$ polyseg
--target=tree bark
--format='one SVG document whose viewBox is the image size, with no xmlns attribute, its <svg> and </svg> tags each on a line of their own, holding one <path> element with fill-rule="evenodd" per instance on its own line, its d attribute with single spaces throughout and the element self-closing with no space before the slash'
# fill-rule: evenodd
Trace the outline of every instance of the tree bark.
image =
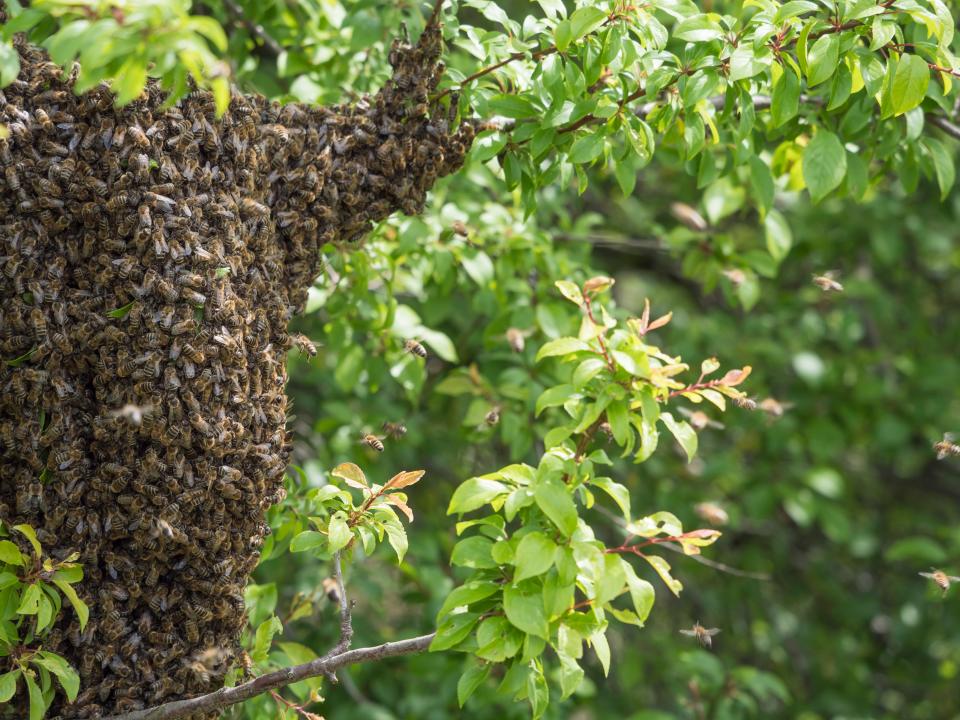
<svg viewBox="0 0 960 720">
<path fill-rule="evenodd" d="M 0 120 L 11 133 L 0 145 L 0 360 L 0 466 L 0 521 L 36 527 L 46 553 L 59 558 L 79 549 L 85 574 L 80 593 L 92 607 L 85 632 L 69 616 L 58 623 L 43 648 L 63 654 L 81 673 L 81 696 L 59 710 L 69 718 L 128 712 L 215 689 L 234 654 L 245 621 L 243 591 L 267 531 L 263 511 L 283 497 L 283 476 L 290 447 L 284 390 L 289 318 L 303 307 L 324 244 L 355 240 L 392 212 L 419 213 L 434 181 L 460 167 L 475 130 L 429 98 L 441 75 L 439 27 L 431 23 L 416 45 L 396 42 L 390 56 L 394 77 L 379 93 L 355 104 L 325 108 L 270 103 L 260 97 L 233 95 L 227 115 L 217 120 L 210 94 L 196 91 L 166 111 L 164 93 L 152 82 L 140 99 L 118 110 L 105 86 L 75 97 L 72 82 L 44 53 L 20 40 L 21 76 L 0 95 Z"/>
</svg>

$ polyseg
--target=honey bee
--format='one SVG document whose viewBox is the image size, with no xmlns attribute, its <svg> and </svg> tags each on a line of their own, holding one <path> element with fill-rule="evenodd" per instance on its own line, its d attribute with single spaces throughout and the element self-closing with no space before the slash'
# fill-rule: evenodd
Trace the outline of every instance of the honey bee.
<svg viewBox="0 0 960 720">
<path fill-rule="evenodd" d="M 816 274 L 812 275 L 812 280 L 815 285 L 825 292 L 842 292 L 844 289 L 843 285 L 835 279 L 836 275 L 835 271 L 828 271 L 820 275 Z"/>
<path fill-rule="evenodd" d="M 307 354 L 311 357 L 315 357 L 317 354 L 317 345 L 304 335 L 302 334 L 294 334 L 292 337 L 294 343 L 300 352 Z"/>
<path fill-rule="evenodd" d="M 722 631 L 716 628 L 709 629 L 700 625 L 698 620 L 691 629 L 681 629 L 680 633 L 688 636 L 695 637 L 702 647 L 712 648 L 712 637 Z"/>
<path fill-rule="evenodd" d="M 939 442 L 934 443 L 933 448 L 937 451 L 937 460 L 942 460 L 950 456 L 960 456 L 960 444 L 955 443 L 955 436 L 951 433 L 944 433 L 943 437 Z"/>
<path fill-rule="evenodd" d="M 712 525 L 717 526 L 726 525 L 729 520 L 729 516 L 725 509 L 716 503 L 710 502 L 701 502 L 694 506 L 695 513 L 702 519 Z"/>
<path fill-rule="evenodd" d="M 688 418 L 690 424 L 696 431 L 700 431 L 708 427 L 720 429 L 724 428 L 723 424 L 713 420 L 703 411 L 692 411 L 684 407 L 680 407 L 679 412 Z"/>
<path fill-rule="evenodd" d="M 384 452 L 384 444 L 378 436 L 371 434 L 365 434 L 362 438 L 361 442 L 371 448 L 379 452 Z"/>
<path fill-rule="evenodd" d="M 787 410 L 794 406 L 792 403 L 783 403 L 773 398 L 766 398 L 759 403 L 759 408 L 773 418 L 781 418 Z"/>
<path fill-rule="evenodd" d="M 46 342 L 48 335 L 47 324 L 44 314 L 40 308 L 35 307 L 30 312 L 30 323 L 34 333 L 35 338 L 40 342 Z"/>
<path fill-rule="evenodd" d="M 758 409 L 759 406 L 757 402 L 748 396 L 743 395 L 735 398 L 734 399 L 735 404 L 740 408 L 752 411 Z"/>
<path fill-rule="evenodd" d="M 505 335 L 508 343 L 513 351 L 517 353 L 523 352 L 525 345 L 525 332 L 515 327 L 511 327 L 507 331 Z"/>
<path fill-rule="evenodd" d="M 931 568 L 931 572 L 920 572 L 919 575 L 933 581 L 942 591 L 942 596 L 945 596 L 952 583 L 956 582 L 960 582 L 960 577 L 948 575 L 942 570 Z"/>
<path fill-rule="evenodd" d="M 709 229 L 709 225 L 700 213 L 691 206 L 681 202 L 673 202 L 670 206 L 670 212 L 673 217 L 689 229 L 695 232 L 705 232 Z"/>
<path fill-rule="evenodd" d="M 404 348 L 405 352 L 411 353 L 424 359 L 428 357 L 427 351 L 421 343 L 413 339 L 409 339 L 405 341 Z"/>
<path fill-rule="evenodd" d="M 451 228 L 454 233 L 462 237 L 468 237 L 469 234 L 469 230 L 464 222 L 457 220 L 452 223 Z"/>
<path fill-rule="evenodd" d="M 500 407 L 495 407 L 487 412 L 484 418 L 484 422 L 489 426 L 492 427 L 498 424 L 500 420 Z"/>
<path fill-rule="evenodd" d="M 109 412 L 110 417 L 121 418 L 139 426 L 143 421 L 145 415 L 151 413 L 153 409 L 153 405 L 146 405 L 126 404 L 120 408 Z"/>
<path fill-rule="evenodd" d="M 382 425 L 382 429 L 387 437 L 394 439 L 399 439 L 407 433 L 407 428 L 401 423 L 396 423 L 385 421 Z"/>
<path fill-rule="evenodd" d="M 745 272 L 738 268 L 731 268 L 723 271 L 722 274 L 729 279 L 732 284 L 736 287 L 738 287 L 748 280 Z"/>
</svg>

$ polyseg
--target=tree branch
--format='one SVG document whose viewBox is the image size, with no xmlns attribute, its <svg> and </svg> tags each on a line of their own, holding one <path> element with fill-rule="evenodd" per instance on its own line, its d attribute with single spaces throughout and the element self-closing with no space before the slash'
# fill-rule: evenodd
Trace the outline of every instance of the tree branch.
<svg viewBox="0 0 960 720">
<path fill-rule="evenodd" d="M 271 36 L 270 36 L 262 26 L 246 18 L 243 8 L 239 6 L 235 0 L 223 0 L 223 3 L 228 12 L 255 37 L 260 40 L 267 49 L 275 56 L 279 56 L 284 52 L 284 48 Z"/>
<path fill-rule="evenodd" d="M 243 684 L 230 688 L 223 688 L 212 693 L 185 700 L 178 700 L 155 707 L 107 717 L 102 720 L 176 720 L 197 713 L 208 713 L 239 703 L 264 693 L 308 678 L 332 674 L 339 668 L 349 665 L 422 652 L 428 648 L 434 636 L 430 634 L 375 646 L 355 649 L 279 670 L 263 675 Z"/>
<path fill-rule="evenodd" d="M 960 141 L 960 126 L 951 122 L 948 118 L 930 113 L 925 115 L 927 121 L 932 125 L 938 128 L 948 135 Z"/>
</svg>

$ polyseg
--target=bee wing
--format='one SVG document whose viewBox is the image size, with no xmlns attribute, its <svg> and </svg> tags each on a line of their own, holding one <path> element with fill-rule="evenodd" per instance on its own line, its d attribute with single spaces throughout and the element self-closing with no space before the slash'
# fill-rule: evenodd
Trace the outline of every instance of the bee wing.
<svg viewBox="0 0 960 720">
<path fill-rule="evenodd" d="M 952 582 L 956 582 L 960 583 L 960 577 L 954 576 L 947 576 L 950 581 Z"/>
<path fill-rule="evenodd" d="M 716 635 L 721 632 L 721 629 L 716 628 L 713 628 L 705 630 L 705 634 L 712 637 Z"/>
<path fill-rule="evenodd" d="M 933 579 L 936 577 L 933 573 L 923 572 L 919 572 L 918 574 L 926 578 Z"/>
<path fill-rule="evenodd" d="M 943 440 L 947 442 L 954 442 L 957 437 L 956 433 L 950 432 L 945 432 L 943 435 Z"/>
<path fill-rule="evenodd" d="M 678 632 L 687 636 L 696 637 L 698 633 L 694 630 L 688 629 L 682 629 Z"/>
</svg>

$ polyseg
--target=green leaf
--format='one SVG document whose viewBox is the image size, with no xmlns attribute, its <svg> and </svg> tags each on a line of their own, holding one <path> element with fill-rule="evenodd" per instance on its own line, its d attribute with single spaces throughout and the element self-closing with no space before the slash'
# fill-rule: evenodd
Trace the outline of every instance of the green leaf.
<svg viewBox="0 0 960 720">
<path fill-rule="evenodd" d="M 52 621 L 54 613 L 54 607 L 49 597 L 42 593 L 40 594 L 37 611 L 36 629 L 38 633 L 45 629 Z"/>
<path fill-rule="evenodd" d="M 436 652 L 446 650 L 456 646 L 467 637 L 479 618 L 479 613 L 459 613 L 450 616 L 439 625 L 435 636 L 429 648 L 430 652 Z"/>
<path fill-rule="evenodd" d="M 484 478 L 471 478 L 464 482 L 457 488 L 452 497 L 447 510 L 447 514 L 464 513 L 474 510 L 488 503 L 495 498 L 508 493 L 510 489 L 507 485 L 498 481 Z"/>
<path fill-rule="evenodd" d="M 327 526 L 327 551 L 332 553 L 345 547 L 353 536 L 345 514 L 341 512 L 337 512 L 330 516 L 330 522 Z"/>
<path fill-rule="evenodd" d="M 571 42 L 583 37 L 597 28 L 607 19 L 607 13 L 599 8 L 590 6 L 586 6 L 575 11 L 569 18 L 571 35 Z"/>
<path fill-rule="evenodd" d="M 0 562 L 18 566 L 24 566 L 25 559 L 15 544 L 8 540 L 0 540 Z"/>
<path fill-rule="evenodd" d="M 524 536 L 517 546 L 514 561 L 516 568 L 516 573 L 514 577 L 514 582 L 519 582 L 527 578 L 539 575 L 547 571 L 553 566 L 556 543 L 541 532 L 531 532 Z"/>
<path fill-rule="evenodd" d="M 926 94 L 930 78 L 930 71 L 926 61 L 918 55 L 904 54 L 897 64 L 890 91 L 892 115 L 899 116 L 920 105 Z"/>
<path fill-rule="evenodd" d="M 495 272 L 494 265 L 490 258 L 486 253 L 471 249 L 463 253 L 460 259 L 462 267 L 469 277 L 481 287 L 485 287 L 493 280 Z"/>
<path fill-rule="evenodd" d="M 121 66 L 112 84 L 112 89 L 116 96 L 115 102 L 119 106 L 125 105 L 139 96 L 145 87 L 147 75 L 146 66 L 143 59 L 137 55 L 133 55 Z"/>
<path fill-rule="evenodd" d="M 488 677 L 492 664 L 489 663 L 473 664 L 460 678 L 457 685 L 457 690 L 458 704 L 462 708 L 473 693 L 484 681 Z"/>
<path fill-rule="evenodd" d="M 290 544 L 290 551 L 296 553 L 310 550 L 324 546 L 327 542 L 327 536 L 322 533 L 315 531 L 308 530 L 299 533 L 293 538 Z"/>
<path fill-rule="evenodd" d="M 590 380 L 607 367 L 605 362 L 601 358 L 595 357 L 590 357 L 581 362 L 573 373 L 572 383 L 575 388 L 580 389 L 584 387 Z"/>
<path fill-rule="evenodd" d="M 664 558 L 655 555 L 645 554 L 643 557 L 655 570 L 674 595 L 678 597 L 683 588 L 682 584 L 672 576 L 670 572 L 671 568 L 669 564 Z"/>
<path fill-rule="evenodd" d="M 30 675 L 23 675 L 24 679 L 27 685 L 29 698 L 29 720 L 42 720 L 47 707 L 40 689 L 34 680 Z"/>
<path fill-rule="evenodd" d="M 575 394 L 574 389 L 572 385 L 561 385 L 549 388 L 542 393 L 536 401 L 535 410 L 535 416 L 539 416 L 543 410 L 551 407 L 555 407 L 563 404 Z"/>
<path fill-rule="evenodd" d="M 255 631 L 255 636 L 253 648 L 251 652 L 251 659 L 255 662 L 262 662 L 266 660 L 275 635 L 283 632 L 283 625 L 279 618 L 273 616 L 260 624 Z"/>
<path fill-rule="evenodd" d="M 807 56 L 807 75 L 809 87 L 813 87 L 829 79 L 836 71 L 838 67 L 840 39 L 836 34 L 831 33 L 822 36 L 817 39 L 809 50 Z"/>
<path fill-rule="evenodd" d="M 600 132 L 595 131 L 577 138 L 570 150 L 569 155 L 570 161 L 577 164 L 587 163 L 592 161 L 600 155 L 603 149 L 605 136 Z"/>
<path fill-rule="evenodd" d="M 571 354 L 577 352 L 590 351 L 591 349 L 589 345 L 583 341 L 573 337 L 562 337 L 548 342 L 541 347 L 537 354 L 536 359 L 539 362 L 542 358 Z"/>
<path fill-rule="evenodd" d="M 346 462 L 338 465 L 330 471 L 330 475 L 344 480 L 349 486 L 360 489 L 368 488 L 369 484 L 361 468 L 354 463 Z"/>
<path fill-rule="evenodd" d="M 592 480 L 590 484 L 601 489 L 609 495 L 615 502 L 621 511 L 625 520 L 629 522 L 631 514 L 631 503 L 629 490 L 623 485 L 615 482 L 611 479 L 607 477 L 597 477 Z"/>
<path fill-rule="evenodd" d="M 645 622 L 653 606 L 655 599 L 655 592 L 651 583 L 638 577 L 632 567 L 628 563 L 625 569 L 626 575 L 626 580 L 633 604 L 637 615 L 641 623 Z"/>
<path fill-rule="evenodd" d="M 676 421 L 670 412 L 663 412 L 660 416 L 667 428 L 673 435 L 685 452 L 688 458 L 688 462 L 692 460 L 696 452 L 698 444 L 698 440 L 695 430 L 685 421 Z"/>
<path fill-rule="evenodd" d="M 698 14 L 686 18 L 675 26 L 673 36 L 678 39 L 693 42 L 707 42 L 721 38 L 723 33 L 719 24 L 706 14 Z"/>
<path fill-rule="evenodd" d="M 32 658 L 31 662 L 45 668 L 57 677 L 66 694 L 69 701 L 73 702 L 78 693 L 80 681 L 78 674 L 62 656 L 46 651 L 40 651 Z"/>
<path fill-rule="evenodd" d="M 15 669 L 0 675 L 0 703 L 4 703 L 10 700 L 13 696 L 16 690 L 16 685 L 21 673 L 21 669 Z"/>
<path fill-rule="evenodd" d="M 495 113 L 509 118 L 520 119 L 536 117 L 542 112 L 533 104 L 529 98 L 511 94 L 498 94 L 488 100 L 489 109 Z"/>
<path fill-rule="evenodd" d="M 230 89 L 228 77 L 223 76 L 219 76 L 213 78 L 210 82 L 210 86 L 214 100 L 216 116 L 220 117 L 225 113 L 229 106 L 230 100 Z"/>
<path fill-rule="evenodd" d="M 32 546 L 38 559 L 41 555 L 41 546 L 38 540 L 35 532 L 31 526 L 25 524 L 13 525 L 13 529 L 18 531 L 26 537 Z"/>
<path fill-rule="evenodd" d="M 750 177 L 751 185 L 761 216 L 765 216 L 772 208 L 775 195 L 775 186 L 772 174 L 768 165 L 756 155 L 751 155 L 750 160 Z"/>
<path fill-rule="evenodd" d="M 38 584 L 35 582 L 26 587 L 21 596 L 21 601 L 16 611 L 20 615 L 34 615 L 38 613 L 39 609 L 39 604 L 42 596 L 42 592 Z"/>
<path fill-rule="evenodd" d="M 837 136 L 830 132 L 820 129 L 804 150 L 802 165 L 803 177 L 814 202 L 818 202 L 840 185 L 846 172 L 846 156 L 843 146 Z"/>
<path fill-rule="evenodd" d="M 576 530 L 578 523 L 578 515 L 575 503 L 566 485 L 561 481 L 554 479 L 544 479 L 534 487 L 534 495 L 536 503 L 565 536 L 569 536 Z"/>
<path fill-rule="evenodd" d="M 540 588 L 532 583 L 525 583 L 521 586 L 509 586 L 504 589 L 503 597 L 504 612 L 511 624 L 524 632 L 548 640 L 548 626 L 543 603 L 543 596 Z"/>
<path fill-rule="evenodd" d="M 565 280 L 556 281 L 555 285 L 560 291 L 563 296 L 580 307 L 584 301 L 582 293 L 579 287 L 573 282 Z"/>
<path fill-rule="evenodd" d="M 20 64 L 19 55 L 10 42 L 0 42 L 0 88 L 6 87 L 16 79 L 20 71 Z"/>
<path fill-rule="evenodd" d="M 498 592 L 501 586 L 491 581 L 475 581 L 468 582 L 452 591 L 446 598 L 438 613 L 438 618 L 442 618 L 456 608 L 468 606 L 473 603 L 484 599 Z"/>
<path fill-rule="evenodd" d="M 59 578 L 55 575 L 52 581 L 68 599 L 77 615 L 80 625 L 81 631 L 85 628 L 89 617 L 89 610 L 86 604 L 80 599 L 72 586 L 64 580 Z"/>
<path fill-rule="evenodd" d="M 774 84 L 773 88 L 771 106 L 771 115 L 774 127 L 779 127 L 797 115 L 799 109 L 800 87 L 800 80 L 790 64 L 785 64 L 782 69 L 782 73 Z"/>
<path fill-rule="evenodd" d="M 603 566 L 596 579 L 595 598 L 597 606 L 602 606 L 619 595 L 623 591 L 626 580 L 624 568 L 626 564 L 618 553 L 606 553 L 602 555 Z"/>
<path fill-rule="evenodd" d="M 786 218 L 779 211 L 771 209 L 764 219 L 764 225 L 767 249 L 773 259 L 778 262 L 782 261 L 792 247 L 792 233 Z"/>
<path fill-rule="evenodd" d="M 939 140 L 929 137 L 923 139 L 922 143 L 926 148 L 933 162 L 936 177 L 940 191 L 940 201 L 946 200 L 955 181 L 955 167 L 952 152 Z"/>
<path fill-rule="evenodd" d="M 584 676 L 584 672 L 573 658 L 562 654 L 558 654 L 560 662 L 560 676 L 561 700 L 569 697 L 579 688 Z"/>
<path fill-rule="evenodd" d="M 605 677 L 609 674 L 610 663 L 611 657 L 609 645 L 606 638 L 604 629 L 600 629 L 593 633 L 589 638 L 595 652 L 601 664 Z"/>
<path fill-rule="evenodd" d="M 492 558 L 492 550 L 493 542 L 488 538 L 481 536 L 471 536 L 460 541 L 455 545 L 451 554 L 451 564 L 463 567 L 479 569 L 498 567 L 498 563 Z"/>
</svg>

